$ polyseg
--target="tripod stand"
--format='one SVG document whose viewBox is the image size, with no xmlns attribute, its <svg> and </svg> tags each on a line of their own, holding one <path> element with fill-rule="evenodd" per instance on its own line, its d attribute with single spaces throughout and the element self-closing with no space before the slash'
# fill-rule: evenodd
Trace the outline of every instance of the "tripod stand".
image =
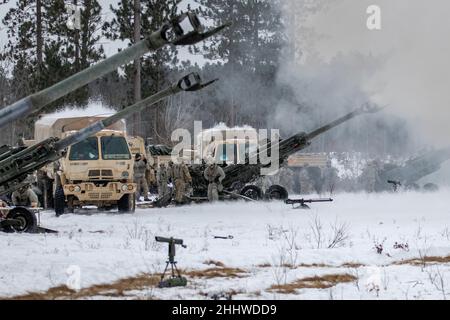
<svg viewBox="0 0 450 320">
<path fill-rule="evenodd" d="M 169 238 L 155 237 L 156 241 L 161 242 L 168 242 L 168 254 L 169 258 L 166 264 L 163 274 L 161 276 L 161 280 L 159 284 L 159 288 L 169 287 L 182 286 L 186 286 L 187 282 L 187 279 L 181 276 L 180 272 L 177 267 L 177 261 L 175 261 L 175 245 L 181 245 L 184 249 L 188 246 L 183 245 L 183 241 L 179 239 Z M 171 275 L 169 279 L 163 280 L 169 267 L 169 263 L 171 268 Z"/>
</svg>

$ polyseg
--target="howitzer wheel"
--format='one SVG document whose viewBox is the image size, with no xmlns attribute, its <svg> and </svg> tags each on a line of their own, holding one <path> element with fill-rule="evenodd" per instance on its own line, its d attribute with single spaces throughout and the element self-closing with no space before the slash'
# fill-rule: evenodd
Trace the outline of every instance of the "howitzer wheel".
<svg viewBox="0 0 450 320">
<path fill-rule="evenodd" d="M 262 198 L 262 190 L 258 187 L 254 185 L 247 185 L 238 193 L 241 195 L 247 197 L 254 200 L 261 200 Z"/>
<path fill-rule="evenodd" d="M 15 207 L 9 211 L 6 217 L 8 219 L 14 220 L 14 221 L 19 223 L 11 225 L 4 228 L 4 231 L 9 232 L 25 232 L 32 233 L 36 231 L 37 227 L 37 221 L 36 216 L 34 213 L 23 207 Z"/>
<path fill-rule="evenodd" d="M 288 199 L 288 194 L 287 190 L 283 187 L 279 185 L 273 185 L 269 187 L 265 194 L 266 198 L 269 200 L 284 200 Z"/>
</svg>

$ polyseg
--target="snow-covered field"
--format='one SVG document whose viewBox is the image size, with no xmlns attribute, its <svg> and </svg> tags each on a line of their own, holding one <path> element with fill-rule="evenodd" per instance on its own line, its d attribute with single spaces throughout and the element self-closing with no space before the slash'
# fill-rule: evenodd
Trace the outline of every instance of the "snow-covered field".
<svg viewBox="0 0 450 320">
<path fill-rule="evenodd" d="M 11 297 L 29 292 L 39 292 L 65 284 L 76 285 L 79 278 L 81 288 L 110 283 L 121 279 L 162 272 L 166 262 L 167 245 L 153 241 L 155 235 L 182 238 L 187 245 L 186 249 L 178 247 L 176 259 L 181 269 L 189 274 L 187 287 L 166 289 L 138 286 L 113 297 L 104 292 L 82 298 L 122 298 L 203 299 L 232 292 L 234 299 L 441 299 L 450 296 L 450 209 L 449 204 L 450 190 L 443 190 L 437 193 L 364 194 L 339 194 L 334 197 L 334 202 L 311 204 L 312 210 L 296 210 L 280 202 L 260 203 L 236 202 L 196 205 L 158 209 L 138 209 L 135 214 L 96 213 L 92 211 L 55 217 L 52 212 L 42 212 L 41 219 L 43 226 L 59 230 L 59 234 L 0 234 L 0 297 Z M 195 271 L 211 269 L 216 272 L 206 277 Z M 334 281 L 336 275 L 344 275 L 349 282 Z M 233 239 L 217 239 L 213 237 L 233 235 Z M 321 281 L 320 276 L 332 275 L 328 281 Z M 318 276 L 308 281 L 295 280 Z M 232 277 L 220 277 L 225 273 Z"/>
</svg>

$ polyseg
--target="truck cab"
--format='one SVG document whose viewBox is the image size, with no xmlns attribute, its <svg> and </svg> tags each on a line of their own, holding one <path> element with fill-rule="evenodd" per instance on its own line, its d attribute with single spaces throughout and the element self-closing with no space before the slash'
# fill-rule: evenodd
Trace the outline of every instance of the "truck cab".
<svg viewBox="0 0 450 320">
<path fill-rule="evenodd" d="M 68 148 L 66 156 L 60 160 L 59 176 L 69 210 L 84 205 L 94 205 L 102 209 L 108 209 L 114 206 L 118 206 L 121 210 L 120 200 L 125 196 L 134 198 L 134 194 L 136 187 L 133 181 L 133 159 L 127 141 L 125 133 L 115 130 L 103 130 L 94 135 Z M 73 131 L 65 132 L 63 136 L 67 136 L 73 133 Z"/>
<path fill-rule="evenodd" d="M 127 141 L 126 126 L 124 121 L 122 120 L 88 138 L 69 147 L 64 157 L 55 163 L 42 169 L 41 176 L 46 185 L 53 184 L 53 203 L 56 214 L 60 215 L 66 210 L 72 212 L 77 208 L 84 206 L 96 206 L 103 211 L 117 207 L 121 212 L 133 212 L 135 207 L 135 196 L 136 186 L 133 182 L 133 163 L 132 154 Z M 35 139 L 40 140 L 50 137 L 64 138 L 93 123 L 107 117 L 104 116 L 63 117 L 56 115 L 45 116 L 35 123 Z"/>
</svg>

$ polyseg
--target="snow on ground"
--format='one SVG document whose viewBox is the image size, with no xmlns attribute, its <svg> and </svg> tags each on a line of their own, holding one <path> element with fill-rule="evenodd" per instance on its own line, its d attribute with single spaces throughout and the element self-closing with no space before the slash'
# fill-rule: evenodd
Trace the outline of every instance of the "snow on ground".
<svg viewBox="0 0 450 320">
<path fill-rule="evenodd" d="M 177 259 L 180 268 L 187 270 L 200 270 L 214 267 L 204 263 L 209 260 L 220 261 L 227 267 L 240 268 L 246 272 L 239 278 L 189 278 L 188 287 L 165 289 L 152 288 L 130 292 L 134 298 L 191 299 L 203 299 L 214 294 L 234 290 L 236 299 L 443 299 L 450 295 L 450 263 L 422 263 L 425 256 L 450 257 L 450 208 L 448 204 L 450 190 L 443 190 L 437 193 L 359 194 L 339 194 L 334 197 L 334 202 L 311 204 L 312 210 L 296 210 L 281 202 L 264 203 L 236 202 L 197 205 L 156 209 L 138 209 L 135 214 L 97 213 L 91 210 L 80 214 L 68 214 L 57 218 L 49 211 L 41 213 L 41 222 L 47 227 L 59 230 L 59 234 L 12 234 L 0 233 L 0 298 L 43 290 L 68 283 L 73 266 L 79 266 L 82 288 L 140 274 L 161 272 L 166 264 L 167 244 L 154 242 L 154 235 L 182 238 L 188 246 L 185 250 L 177 246 Z M 358 280 L 323 289 L 301 288 L 287 294 L 268 289 L 273 285 L 288 284 L 298 279 L 329 274 L 350 274 Z M 336 230 L 343 230 L 343 241 L 328 249 Z M 397 262 L 418 257 L 419 264 Z M 214 239 L 214 236 L 233 235 L 233 239 Z M 383 246 L 381 254 L 377 253 L 375 246 Z M 404 248 L 394 248 L 395 242 Z"/>
</svg>

